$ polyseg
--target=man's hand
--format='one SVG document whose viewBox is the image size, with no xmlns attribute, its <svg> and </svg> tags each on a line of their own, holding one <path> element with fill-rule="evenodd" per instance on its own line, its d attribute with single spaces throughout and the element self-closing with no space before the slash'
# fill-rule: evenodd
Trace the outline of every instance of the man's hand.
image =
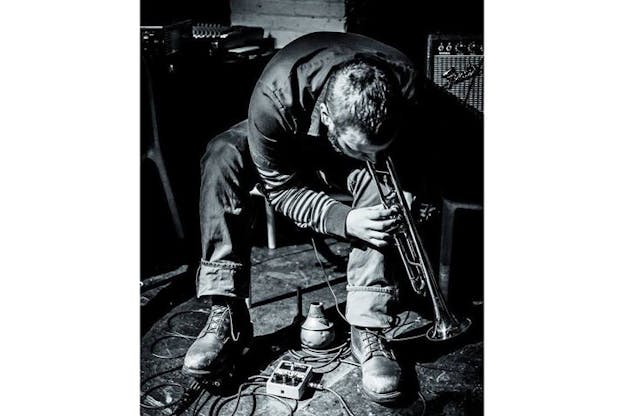
<svg viewBox="0 0 624 416">
<path fill-rule="evenodd" d="M 387 209 L 381 204 L 371 207 L 357 208 L 350 211 L 346 219 L 346 229 L 347 235 L 358 238 L 378 248 L 387 246 L 392 237 L 391 232 L 398 226 L 395 216 L 398 211 L 395 209 Z"/>
</svg>

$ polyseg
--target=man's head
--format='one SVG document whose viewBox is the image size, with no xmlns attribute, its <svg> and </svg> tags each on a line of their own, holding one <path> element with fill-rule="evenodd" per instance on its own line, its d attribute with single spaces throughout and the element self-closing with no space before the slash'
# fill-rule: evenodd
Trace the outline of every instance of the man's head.
<svg viewBox="0 0 624 416">
<path fill-rule="evenodd" d="M 328 79 L 326 99 L 320 106 L 321 114 L 321 121 L 327 128 L 328 139 L 336 150 L 350 157 L 361 160 L 376 162 L 381 153 L 389 147 L 397 132 L 397 115 L 400 92 L 395 80 L 377 64 L 370 61 L 358 60 L 343 64 L 334 70 Z"/>
</svg>

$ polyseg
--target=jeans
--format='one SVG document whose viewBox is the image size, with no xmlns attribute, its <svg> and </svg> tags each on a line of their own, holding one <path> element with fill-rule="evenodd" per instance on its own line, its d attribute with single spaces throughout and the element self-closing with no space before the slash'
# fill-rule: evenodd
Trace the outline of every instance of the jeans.
<svg viewBox="0 0 624 416">
<path fill-rule="evenodd" d="M 247 120 L 239 123 L 210 141 L 201 162 L 200 216 L 202 257 L 197 275 L 197 296 L 216 295 L 244 298 L 249 297 L 251 238 L 250 192 L 259 180 L 249 152 L 247 141 Z M 347 273 L 347 288 L 346 317 L 351 325 L 372 328 L 389 328 L 394 320 L 398 298 L 398 287 L 392 272 L 388 254 L 384 251 L 361 244 L 353 244 L 348 260 Z M 353 208 L 373 206 L 380 203 L 376 187 L 366 169 L 360 167 L 349 171 L 341 172 L 323 172 L 330 183 L 342 183 L 353 196 Z"/>
</svg>

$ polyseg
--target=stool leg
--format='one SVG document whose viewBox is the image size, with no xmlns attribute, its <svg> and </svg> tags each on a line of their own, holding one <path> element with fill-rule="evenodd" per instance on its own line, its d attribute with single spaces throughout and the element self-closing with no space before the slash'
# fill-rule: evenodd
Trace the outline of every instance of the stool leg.
<svg viewBox="0 0 624 416">
<path fill-rule="evenodd" d="M 274 210 L 269 201 L 265 199 L 265 207 L 267 223 L 267 244 L 269 249 L 276 249 L 276 230 L 275 215 Z"/>
<path fill-rule="evenodd" d="M 179 239 L 184 239 L 184 233 L 173 192 L 169 179 L 160 147 L 160 143 L 158 127 L 158 121 L 155 98 L 153 88 L 154 89 L 148 62 L 146 64 L 146 72 L 152 128 L 152 142 L 150 147 L 147 151 L 145 156 L 153 161 L 157 169 L 165 195 L 176 233 Z"/>
</svg>

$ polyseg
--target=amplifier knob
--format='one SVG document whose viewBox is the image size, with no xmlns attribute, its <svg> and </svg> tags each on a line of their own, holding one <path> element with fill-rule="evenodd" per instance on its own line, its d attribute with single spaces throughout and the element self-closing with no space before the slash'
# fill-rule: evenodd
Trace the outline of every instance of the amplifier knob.
<svg viewBox="0 0 624 416">
<path fill-rule="evenodd" d="M 444 46 L 441 42 L 437 48 L 439 52 L 443 52 L 444 50 Z"/>
<path fill-rule="evenodd" d="M 471 42 L 468 47 L 468 52 L 471 54 L 476 54 L 477 51 L 477 47 L 476 42 Z"/>
<path fill-rule="evenodd" d="M 464 54 L 465 50 L 465 45 L 461 42 L 459 42 L 455 47 L 455 52 L 458 54 Z"/>
<path fill-rule="evenodd" d="M 452 50 L 452 46 L 451 42 L 449 42 L 446 47 L 446 51 L 449 52 L 453 51 Z"/>
</svg>

